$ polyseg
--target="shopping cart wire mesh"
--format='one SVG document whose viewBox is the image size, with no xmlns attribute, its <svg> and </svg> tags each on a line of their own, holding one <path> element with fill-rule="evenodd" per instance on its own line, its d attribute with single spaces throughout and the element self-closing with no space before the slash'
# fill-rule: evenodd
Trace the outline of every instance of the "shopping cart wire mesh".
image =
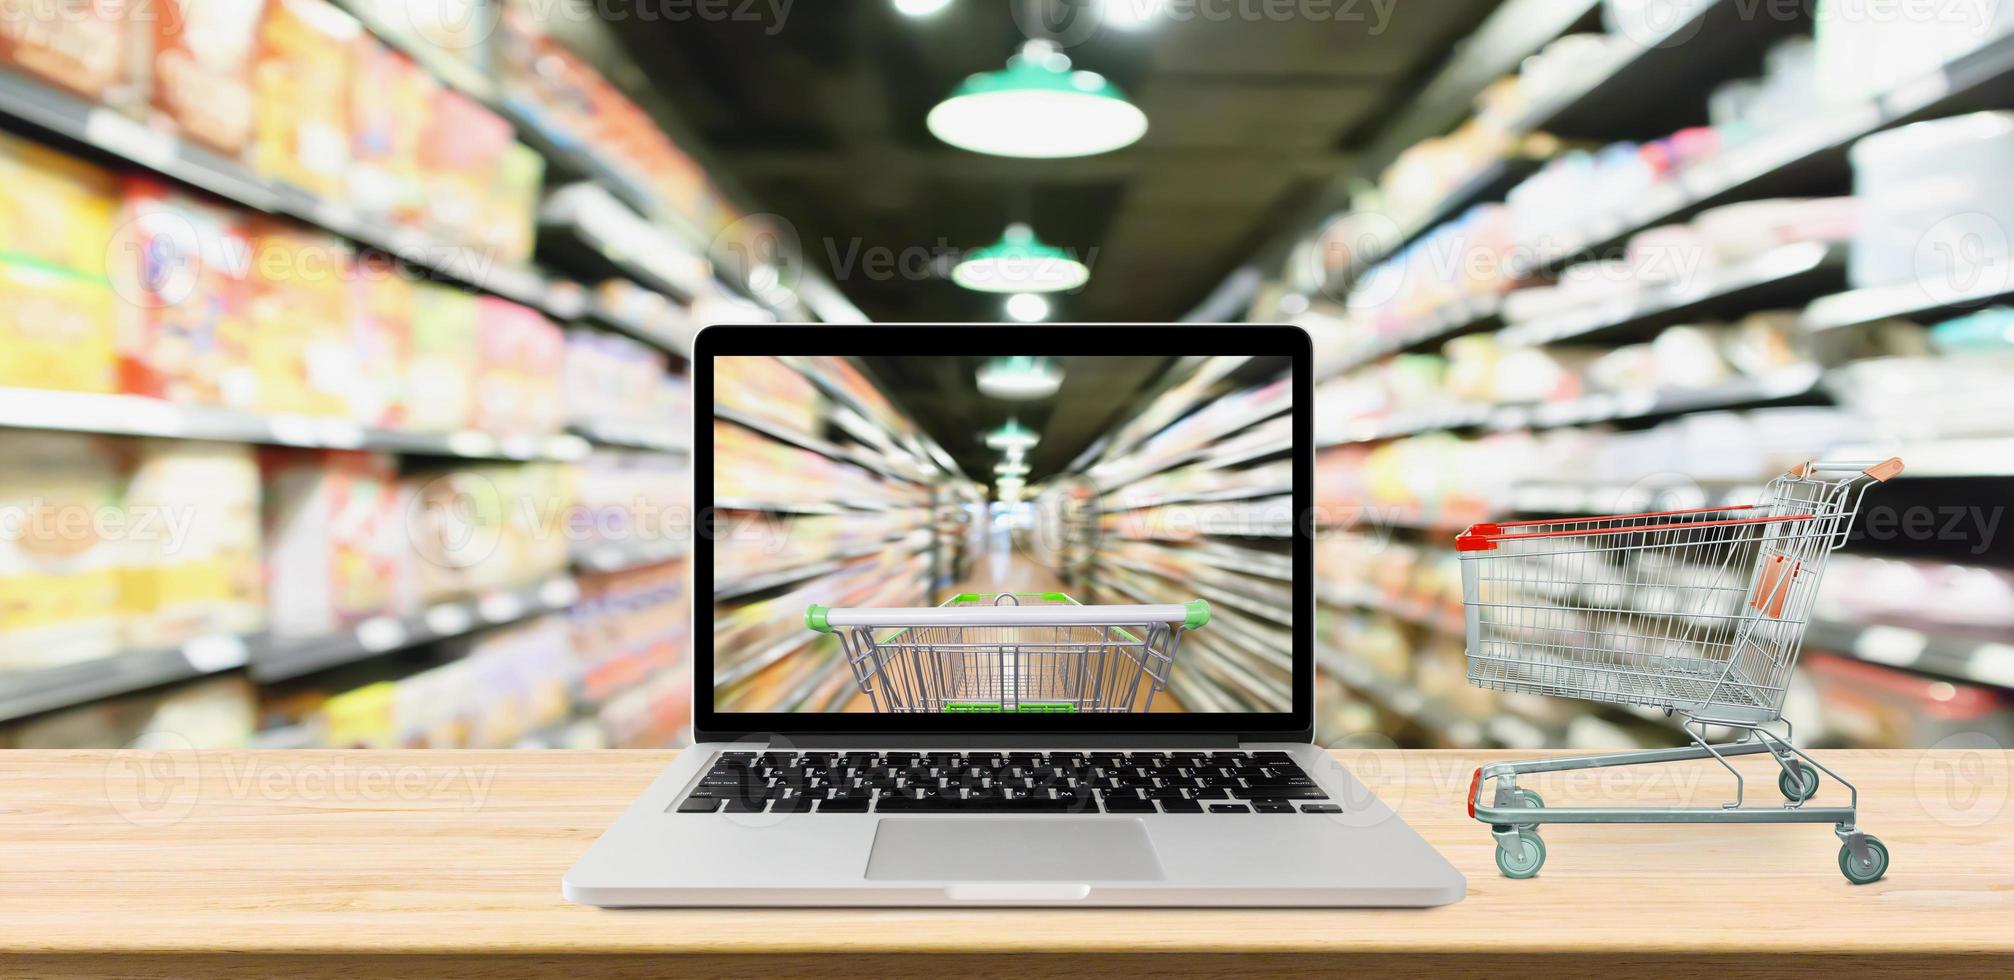
<svg viewBox="0 0 2014 980">
<path fill-rule="evenodd" d="M 1150 710 L 1155 696 L 1167 686 L 1183 633 L 1202 627 L 1209 619 L 1208 603 L 1200 599 L 1183 604 L 1085 606 L 1061 592 L 1005 594 L 962 593 L 935 607 L 889 608 L 834 608 L 812 605 L 806 614 L 808 628 L 839 635 L 845 657 L 863 694 L 875 711 L 953 713 L 1133 712 Z"/>
</svg>

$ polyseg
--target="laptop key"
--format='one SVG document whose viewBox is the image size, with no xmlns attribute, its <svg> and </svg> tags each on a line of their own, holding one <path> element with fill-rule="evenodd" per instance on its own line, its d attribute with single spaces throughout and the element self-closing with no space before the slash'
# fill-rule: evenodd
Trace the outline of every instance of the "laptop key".
<svg viewBox="0 0 2014 980">
<path fill-rule="evenodd" d="M 812 812 L 815 799 L 808 796 L 796 796 L 774 802 L 770 809 L 770 813 L 807 813 Z"/>
<path fill-rule="evenodd" d="M 1335 804 L 1308 804 L 1301 807 L 1301 812 L 1308 813 L 1341 813 L 1341 807 Z"/>
<path fill-rule="evenodd" d="M 828 799 L 819 803 L 817 813 L 844 813 L 863 814 L 868 812 L 871 800 L 863 798 L 853 799 Z"/>
<path fill-rule="evenodd" d="M 1125 796 L 1111 795 L 1104 798 L 1104 810 L 1109 813 L 1151 813 L 1156 811 L 1154 803 L 1136 796 Z"/>
<path fill-rule="evenodd" d="M 1218 803 L 1209 805 L 1209 812 L 1214 814 L 1235 813 L 1251 813 L 1250 808 L 1243 804 L 1228 804 Z"/>
<path fill-rule="evenodd" d="M 1254 808 L 1256 812 L 1264 814 L 1283 813 L 1294 813 L 1298 812 L 1292 804 L 1284 802 L 1262 801 L 1254 802 Z"/>
<path fill-rule="evenodd" d="M 1279 800 L 1291 799 L 1324 800 L 1328 799 L 1327 795 L 1319 786 L 1258 786 L 1231 790 L 1231 797 L 1239 799 L 1256 799 Z"/>
<path fill-rule="evenodd" d="M 1163 800 L 1161 805 L 1164 813 L 1204 813 L 1202 804 L 1191 800 Z"/>
<path fill-rule="evenodd" d="M 731 813 L 762 813 L 768 801 L 762 799 L 734 798 L 728 800 L 724 812 Z"/>
<path fill-rule="evenodd" d="M 685 800 L 677 806 L 676 812 L 683 813 L 712 813 L 717 811 L 722 803 L 721 799 L 706 797 L 693 797 Z"/>
</svg>

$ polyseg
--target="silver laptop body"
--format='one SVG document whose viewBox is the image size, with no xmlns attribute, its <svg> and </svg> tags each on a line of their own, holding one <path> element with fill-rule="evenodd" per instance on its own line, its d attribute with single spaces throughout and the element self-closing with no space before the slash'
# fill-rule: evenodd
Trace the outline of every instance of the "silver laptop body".
<svg viewBox="0 0 2014 980">
<path fill-rule="evenodd" d="M 1265 714 L 860 712 L 803 714 L 718 712 L 714 700 L 712 630 L 705 616 L 694 631 L 695 739 L 565 874 L 561 890 L 568 900 L 596 906 L 1437 906 L 1463 898 L 1465 878 L 1334 758 L 1311 742 L 1313 733 L 1312 549 L 1307 535 L 1294 535 L 1293 703 L 1289 711 Z M 1307 335 L 1293 327 L 1070 327 L 711 327 L 699 333 L 693 360 L 695 406 L 713 405 L 714 357 L 1022 354 L 1071 355 L 1173 348 L 1183 356 L 1283 356 L 1292 362 L 1294 513 L 1308 514 L 1312 496 L 1311 357 Z M 695 504 L 704 515 L 713 500 L 711 425 L 700 424 L 694 439 Z M 693 547 L 695 596 L 712 596 L 713 542 L 697 533 Z M 981 799 L 980 776 L 1016 786 Z M 1105 784 L 1129 784 L 1123 808 Z"/>
</svg>

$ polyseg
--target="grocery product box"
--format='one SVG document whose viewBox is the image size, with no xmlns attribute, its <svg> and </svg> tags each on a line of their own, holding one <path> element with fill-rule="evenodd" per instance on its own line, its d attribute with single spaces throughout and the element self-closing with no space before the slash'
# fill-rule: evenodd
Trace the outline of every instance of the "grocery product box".
<svg viewBox="0 0 2014 980">
<path fill-rule="evenodd" d="M 117 183 L 109 171 L 27 140 L 0 132 L 0 254 L 21 256 L 91 276 L 104 276 L 119 198 Z"/>
<path fill-rule="evenodd" d="M 271 219 L 256 219 L 247 227 L 253 265 L 249 279 L 248 319 L 252 330 L 250 349 L 261 412 L 335 417 L 346 414 L 345 395 L 356 383 L 360 368 L 351 336 L 352 267 L 348 246 L 335 237 Z"/>
<path fill-rule="evenodd" d="M 476 425 L 483 430 L 503 434 L 549 434 L 563 425 L 562 379 L 565 368 L 563 332 L 538 311 L 498 297 L 485 296 L 478 299 L 478 351 Z"/>
<path fill-rule="evenodd" d="M 151 40 L 147 61 L 151 104 L 158 116 L 172 123 L 183 137 L 235 159 L 243 155 L 251 140 L 256 117 L 253 71 L 266 4 L 265 0 L 151 0 Z"/>
<path fill-rule="evenodd" d="M 125 647 L 140 648 L 175 645 L 203 635 L 249 633 L 262 628 L 265 618 L 260 542 L 260 471 L 254 450 L 247 445 L 173 440 L 143 440 L 129 444 L 135 458 L 124 488 L 125 535 L 122 544 L 120 591 Z"/>
<path fill-rule="evenodd" d="M 493 250 L 495 261 L 517 264 L 530 261 L 535 247 L 537 215 L 543 189 L 546 165 L 544 156 L 524 144 L 513 141 L 505 146 L 495 165 L 489 190 L 481 215 L 478 244 Z"/>
<path fill-rule="evenodd" d="M 368 34 L 359 39 L 348 101 L 351 143 L 348 183 L 350 201 L 364 211 L 404 224 L 416 224 L 423 217 L 425 192 L 421 168 L 420 147 L 432 122 L 431 112 L 440 87 L 431 75 L 409 58 Z"/>
<path fill-rule="evenodd" d="M 119 545 L 107 532 L 104 516 L 113 513 L 119 500 L 119 455 L 114 439 L 61 433 L 23 432 L 9 434 L 5 453 L 0 453 L 0 513 L 9 517 L 0 527 L 0 672 L 33 670 L 108 656 L 119 649 Z"/>
<path fill-rule="evenodd" d="M 252 161 L 258 173 L 315 194 L 339 198 L 344 192 L 351 145 L 349 102 L 352 68 L 361 33 L 359 22 L 323 0 L 271 0 L 262 24 L 253 78 L 256 103 Z"/>
<path fill-rule="evenodd" d="M 132 18 L 139 0 L 93 0 L 89 3 L 11 3 L 0 18 L 0 63 L 98 101 L 118 101 L 121 87 L 129 84 L 129 59 L 135 42 Z"/>
<path fill-rule="evenodd" d="M 515 503 L 514 471 L 501 467 L 414 474 L 405 477 L 401 490 L 412 549 L 413 583 L 421 600 L 429 603 L 469 596 L 484 589 L 508 583 L 514 559 L 507 521 Z"/>
<path fill-rule="evenodd" d="M 414 311 L 411 327 L 411 351 L 407 369 L 407 390 L 411 393 L 405 408 L 406 425 L 415 430 L 439 432 L 468 428 L 475 414 L 475 371 L 479 315 L 477 298 L 461 290 L 434 283 L 414 283 Z"/>
<path fill-rule="evenodd" d="M 113 246 L 111 278 L 121 298 L 118 341 L 120 387 L 125 392 L 193 404 L 220 405 L 245 410 L 258 408 L 258 383 L 252 358 L 248 298 L 249 247 L 236 212 L 204 204 L 149 177 L 127 177 L 118 237 Z"/>
<path fill-rule="evenodd" d="M 368 616 L 410 612 L 410 543 L 396 465 L 390 457 L 370 452 L 304 451 L 272 449 L 262 454 L 268 611 L 271 632 L 278 637 L 320 636 Z"/>
<path fill-rule="evenodd" d="M 0 254 L 0 385 L 98 393 L 110 393 L 117 389 L 117 367 L 114 351 L 117 299 L 107 280 L 28 258 Z"/>
<path fill-rule="evenodd" d="M 413 327 L 417 300 L 414 281 L 392 260 L 382 255 L 358 256 L 353 267 L 351 311 L 351 336 L 359 371 L 346 394 L 349 417 L 360 424 L 398 429 L 406 424 L 408 374 L 412 357 Z"/>
<path fill-rule="evenodd" d="M 420 144 L 420 158 L 424 184 L 424 226 L 445 241 L 480 245 L 484 240 L 484 225 L 498 186 L 499 171 L 513 144 L 512 124 L 461 92 L 443 88 L 436 92 L 432 107 L 432 122 Z"/>
</svg>

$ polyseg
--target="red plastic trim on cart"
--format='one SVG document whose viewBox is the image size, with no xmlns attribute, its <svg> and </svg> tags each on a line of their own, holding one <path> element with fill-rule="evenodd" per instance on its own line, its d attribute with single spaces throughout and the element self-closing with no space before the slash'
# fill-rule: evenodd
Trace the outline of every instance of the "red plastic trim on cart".
<svg viewBox="0 0 2014 980">
<path fill-rule="evenodd" d="M 1481 777 L 1481 767 L 1475 770 L 1468 793 L 1467 809 L 1469 818 L 1475 818 L 1476 803 Z"/>
<path fill-rule="evenodd" d="M 1476 524 L 1456 537 L 1456 547 L 1459 552 L 1493 550 L 1500 542 L 1546 538 L 1595 536 L 1659 531 L 1680 530 L 1814 520 L 1815 514 L 1797 514 L 1780 516 L 1717 521 L 1679 522 L 1665 524 L 1512 534 L 1503 532 L 1501 524 Z M 1618 520 L 1657 515 L 1634 514 L 1588 519 L 1593 520 Z M 1552 523 L 1542 521 L 1525 523 Z"/>
</svg>

